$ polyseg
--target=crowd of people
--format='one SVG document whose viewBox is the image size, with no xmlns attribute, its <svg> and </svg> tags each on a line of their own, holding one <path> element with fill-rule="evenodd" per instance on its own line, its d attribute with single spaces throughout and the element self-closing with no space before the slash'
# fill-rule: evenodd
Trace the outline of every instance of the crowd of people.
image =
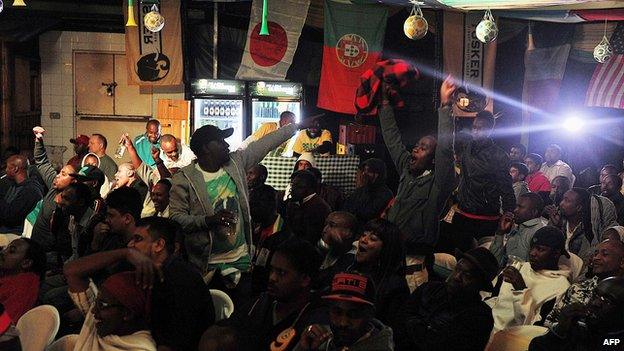
<svg viewBox="0 0 624 351">
<path fill-rule="evenodd" d="M 74 350 L 484 350 L 493 338 L 520 326 L 544 326 L 544 332 L 530 342 L 529 350 L 593 350 L 601 348 L 605 339 L 624 338 L 624 225 L 624 197 L 617 167 L 605 164 L 596 183 L 587 188 L 574 187 L 577 178 L 556 144 L 549 145 L 542 156 L 517 143 L 506 153 L 492 137 L 496 121 L 489 111 L 478 112 L 469 131 L 457 130 L 452 111 L 455 84 L 450 77 L 441 86 L 437 135 L 423 136 L 410 151 L 403 142 L 387 89 L 382 89 L 379 113 L 381 132 L 392 163 L 400 177 L 395 194 L 387 185 L 387 162 L 376 158 L 362 159 L 356 178 L 356 190 L 350 193 L 325 183 L 315 160 L 331 150 L 331 133 L 320 128 L 314 117 L 297 124 L 293 113 L 284 111 L 278 123 L 265 124 L 233 152 L 226 141 L 234 131 L 207 125 L 195 130 L 188 146 L 175 136 L 162 133 L 159 121 L 150 119 L 142 136 L 120 138 L 131 160 L 118 165 L 107 153 L 107 140 L 102 134 L 72 138 L 75 154 L 60 170 L 52 165 L 46 153 L 44 128 L 34 127 L 33 161 L 15 151 L 4 155 L 5 173 L 0 180 L 0 237 L 5 246 L 0 253 L 0 312 L 13 323 L 38 304 L 54 305 L 62 318 L 58 337 L 70 334 Z M 291 140 L 297 159 L 287 188 L 279 191 L 266 183 L 269 171 L 260 163 L 268 155 L 281 155 Z M 225 318 L 213 302 L 214 290 L 221 290 L 233 301 L 234 312 Z M 0 338 L 0 348 L 19 349 L 18 334 L 7 328 Z"/>
</svg>

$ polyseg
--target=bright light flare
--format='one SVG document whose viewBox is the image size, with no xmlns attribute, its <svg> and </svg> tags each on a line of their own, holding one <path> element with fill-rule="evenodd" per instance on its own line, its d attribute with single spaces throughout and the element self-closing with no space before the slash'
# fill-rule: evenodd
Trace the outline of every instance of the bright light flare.
<svg viewBox="0 0 624 351">
<path fill-rule="evenodd" d="M 564 122 L 564 127 L 567 131 L 572 132 L 578 132 L 582 129 L 584 125 L 584 121 L 580 118 L 575 116 L 574 116 L 567 118 Z"/>
</svg>

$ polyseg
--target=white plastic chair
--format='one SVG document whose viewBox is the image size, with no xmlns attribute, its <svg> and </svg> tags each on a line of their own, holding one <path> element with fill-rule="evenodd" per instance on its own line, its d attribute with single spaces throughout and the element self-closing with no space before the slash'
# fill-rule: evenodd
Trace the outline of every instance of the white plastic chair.
<svg viewBox="0 0 624 351">
<path fill-rule="evenodd" d="M 547 328 L 541 326 L 527 325 L 522 326 L 517 326 L 502 330 L 494 334 L 485 350 L 488 351 L 524 351 L 528 350 L 529 344 L 533 338 L 544 335 L 548 332 Z"/>
<path fill-rule="evenodd" d="M 20 236 L 15 234 L 0 234 L 0 248 L 3 248 L 7 246 L 13 241 L 20 238 Z"/>
<path fill-rule="evenodd" d="M 34 308 L 25 313 L 18 321 L 16 327 L 20 333 L 21 346 L 23 351 L 43 351 L 47 346 L 51 344 L 55 337 L 60 326 L 60 317 L 56 308 L 50 305 L 43 305 Z"/>
<path fill-rule="evenodd" d="M 215 312 L 215 322 L 220 320 L 225 319 L 230 317 L 234 310 L 234 304 L 231 298 L 223 291 L 214 289 L 210 289 L 210 293 L 212 298 L 213 303 Z"/>
<path fill-rule="evenodd" d="M 73 351 L 77 340 L 78 336 L 77 334 L 69 334 L 71 335 L 66 335 L 53 342 L 51 345 L 46 348 L 46 351 Z"/>
</svg>

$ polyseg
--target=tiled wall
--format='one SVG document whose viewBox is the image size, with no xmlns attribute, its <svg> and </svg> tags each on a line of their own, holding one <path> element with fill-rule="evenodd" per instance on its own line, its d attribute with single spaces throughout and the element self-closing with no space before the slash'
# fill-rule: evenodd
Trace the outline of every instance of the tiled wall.
<svg viewBox="0 0 624 351">
<path fill-rule="evenodd" d="M 66 146 L 67 150 L 62 157 L 66 162 L 73 154 L 72 144 L 68 140 L 76 135 L 76 122 L 74 114 L 73 61 L 73 51 L 78 50 L 116 52 L 125 52 L 124 34 L 114 33 L 104 33 L 57 31 L 50 31 L 41 35 L 39 42 L 41 62 L 42 102 L 42 126 L 47 130 L 46 141 L 47 145 Z M 154 88 L 152 112 L 157 113 L 157 99 L 184 99 L 183 89 L 171 88 Z M 50 119 L 50 112 L 60 112 L 60 119 Z M 109 125 L 123 122 L 105 122 Z M 114 153 L 114 149 L 107 152 Z"/>
</svg>

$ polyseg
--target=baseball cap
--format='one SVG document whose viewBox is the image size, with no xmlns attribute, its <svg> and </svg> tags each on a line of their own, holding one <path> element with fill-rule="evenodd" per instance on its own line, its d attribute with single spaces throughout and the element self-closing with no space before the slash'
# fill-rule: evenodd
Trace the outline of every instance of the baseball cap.
<svg viewBox="0 0 624 351">
<path fill-rule="evenodd" d="M 190 142 L 190 146 L 192 150 L 199 150 L 201 146 L 210 142 L 210 141 L 217 140 L 225 139 L 229 137 L 233 134 L 234 130 L 233 128 L 229 128 L 222 130 L 215 126 L 211 125 L 204 125 L 196 130 L 192 135 Z"/>
<path fill-rule="evenodd" d="M 327 300 L 352 302 L 374 306 L 376 298 L 375 295 L 375 287 L 373 281 L 368 277 L 355 272 L 347 273 L 342 272 L 335 275 L 333 279 L 330 293 L 322 298 Z"/>
<path fill-rule="evenodd" d="M 531 246 L 536 245 L 546 246 L 556 250 L 560 250 L 563 256 L 570 258 L 570 255 L 565 248 L 565 237 L 562 231 L 557 228 L 553 226 L 546 226 L 536 231 L 531 241 Z"/>
<path fill-rule="evenodd" d="M 70 142 L 73 144 L 77 144 L 88 145 L 89 143 L 89 137 L 85 135 L 80 134 L 75 138 L 70 139 Z"/>
<path fill-rule="evenodd" d="M 94 166 L 90 165 L 85 165 L 76 173 L 70 174 L 70 176 L 75 177 L 78 181 L 82 182 L 96 180 L 98 183 L 100 185 L 104 183 L 105 179 L 104 173 L 98 168 Z"/>
<path fill-rule="evenodd" d="M 457 249 L 455 255 L 458 260 L 463 259 L 467 260 L 475 266 L 481 275 L 483 283 L 482 290 L 491 292 L 494 288 L 491 281 L 496 277 L 499 269 L 499 265 L 497 260 L 489 250 L 483 247 L 478 247 L 463 253 Z"/>
</svg>

